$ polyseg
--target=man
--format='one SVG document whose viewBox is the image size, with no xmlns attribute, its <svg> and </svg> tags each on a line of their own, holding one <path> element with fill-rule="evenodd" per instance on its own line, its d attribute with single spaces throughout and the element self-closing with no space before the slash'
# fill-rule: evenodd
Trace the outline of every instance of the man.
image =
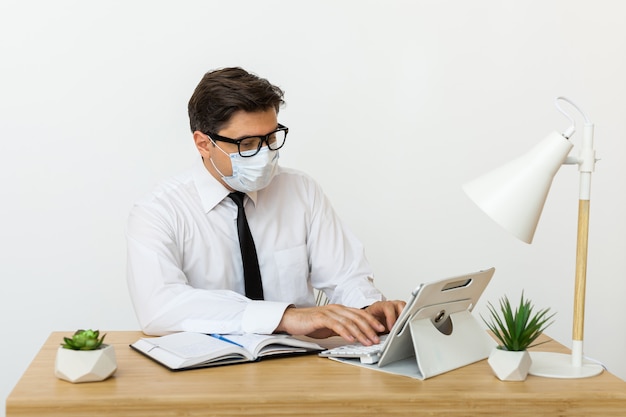
<svg viewBox="0 0 626 417">
<path fill-rule="evenodd" d="M 360 243 L 340 221 L 317 183 L 301 172 L 277 166 L 279 150 L 284 144 L 289 129 L 278 123 L 277 115 L 283 102 L 283 92 L 265 80 L 238 68 L 227 68 L 206 73 L 189 101 L 188 109 L 194 142 L 201 157 L 190 170 L 160 185 L 150 196 L 136 204 L 131 211 L 127 228 L 128 254 L 128 286 L 138 319 L 145 333 L 156 335 L 179 331 L 192 331 L 208 333 L 284 333 L 322 338 L 338 334 L 348 341 L 369 345 L 380 342 L 377 335 L 390 329 L 404 306 L 403 301 L 387 301 L 372 283 L 372 274 Z M 249 251 L 238 239 L 239 227 L 251 230 L 258 260 L 253 262 L 262 282 L 254 296 L 246 296 L 249 265 L 244 267 Z M 313 287 L 325 291 L 331 304 L 317 307 L 314 302 Z M 242 199 L 249 227 L 238 222 L 238 198 Z"/>
</svg>

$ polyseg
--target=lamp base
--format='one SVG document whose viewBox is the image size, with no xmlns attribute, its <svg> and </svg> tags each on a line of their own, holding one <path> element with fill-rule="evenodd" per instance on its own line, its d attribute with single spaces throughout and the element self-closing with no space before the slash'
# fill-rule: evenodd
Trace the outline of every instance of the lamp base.
<svg viewBox="0 0 626 417">
<path fill-rule="evenodd" d="M 568 354 L 555 353 L 551 352 L 530 352 L 532 364 L 528 374 L 541 377 L 567 379 L 584 378 L 596 376 L 602 373 L 604 368 L 602 366 L 592 362 L 583 360 L 582 366 L 576 366 L 572 364 L 572 356 Z"/>
</svg>

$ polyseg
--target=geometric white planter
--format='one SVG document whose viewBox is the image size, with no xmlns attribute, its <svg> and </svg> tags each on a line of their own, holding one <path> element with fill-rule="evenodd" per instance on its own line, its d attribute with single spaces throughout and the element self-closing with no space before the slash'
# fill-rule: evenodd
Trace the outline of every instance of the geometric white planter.
<svg viewBox="0 0 626 417">
<path fill-rule="evenodd" d="M 88 351 L 75 350 L 58 347 L 55 363 L 55 376 L 61 379 L 74 383 L 100 381 L 104 380 L 113 375 L 117 368 L 115 352 L 113 346 L 103 344 L 100 349 Z"/>
<path fill-rule="evenodd" d="M 508 351 L 494 348 L 489 357 L 488 362 L 493 372 L 500 380 L 507 381 L 525 381 L 532 363 L 531 357 L 527 351 Z"/>
</svg>

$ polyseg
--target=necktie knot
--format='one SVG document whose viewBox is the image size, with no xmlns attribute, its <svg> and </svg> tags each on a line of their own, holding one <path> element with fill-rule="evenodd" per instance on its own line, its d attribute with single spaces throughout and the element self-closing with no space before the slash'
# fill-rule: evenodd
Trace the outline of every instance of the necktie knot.
<svg viewBox="0 0 626 417">
<path fill-rule="evenodd" d="M 243 207 L 243 202 L 245 194 L 245 193 L 237 191 L 230 193 L 229 196 L 236 204 L 239 207 Z"/>
</svg>

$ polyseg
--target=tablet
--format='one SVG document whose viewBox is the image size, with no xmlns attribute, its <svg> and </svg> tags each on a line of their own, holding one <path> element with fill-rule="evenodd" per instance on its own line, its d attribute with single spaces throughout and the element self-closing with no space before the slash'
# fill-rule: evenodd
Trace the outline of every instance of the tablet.
<svg viewBox="0 0 626 417">
<path fill-rule="evenodd" d="M 413 319 L 430 319 L 434 327 L 444 334 L 450 334 L 453 330 L 453 324 L 450 318 L 451 314 L 467 310 L 471 311 L 489 283 L 495 271 L 493 267 L 488 269 L 427 283 L 420 284 L 413 290 L 405 307 L 394 325 L 379 346 L 371 347 L 360 345 L 364 350 L 360 350 L 358 344 L 348 345 L 322 352 L 319 356 L 342 358 L 360 358 L 363 363 L 377 363 L 380 367 L 415 355 L 409 324 Z"/>
<path fill-rule="evenodd" d="M 443 333 L 448 334 L 452 332 L 450 314 L 465 310 L 471 311 L 478 301 L 495 272 L 495 267 L 489 269 L 419 285 L 412 293 L 411 297 L 402 313 L 391 330 L 383 345 L 378 366 L 382 367 L 389 363 L 415 355 L 408 324 L 412 319 L 430 318 L 431 322 Z"/>
</svg>

